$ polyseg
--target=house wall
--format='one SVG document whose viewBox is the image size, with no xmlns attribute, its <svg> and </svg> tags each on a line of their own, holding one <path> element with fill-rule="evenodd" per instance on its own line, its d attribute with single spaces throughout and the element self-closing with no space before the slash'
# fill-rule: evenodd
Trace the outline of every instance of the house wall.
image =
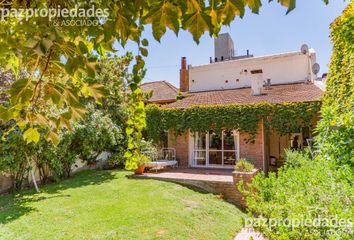
<svg viewBox="0 0 354 240">
<path fill-rule="evenodd" d="M 179 167 L 189 167 L 189 160 L 188 162 L 189 156 L 189 132 L 187 131 L 184 133 L 176 137 L 172 131 L 169 131 L 168 136 L 168 147 L 170 148 L 174 148 L 176 151 L 176 158 L 179 163 Z"/>
<path fill-rule="evenodd" d="M 264 168 L 264 154 L 263 133 L 263 124 L 259 122 L 257 131 L 254 142 L 250 143 L 246 142 L 250 137 L 250 135 L 246 133 L 240 133 L 240 158 L 244 158 L 248 159 L 253 160 L 256 168 Z"/>
<path fill-rule="evenodd" d="M 271 84 L 283 84 L 301 82 L 311 78 L 312 73 L 309 67 L 309 57 L 299 52 L 294 52 L 292 53 L 288 53 L 259 57 L 254 57 L 236 60 L 225 61 L 199 66 L 189 66 L 189 92 L 196 92 L 214 90 L 231 89 L 249 87 L 251 86 L 251 70 L 259 69 L 263 69 L 263 80 L 271 79 Z M 311 62 L 311 66 L 316 60 L 316 55 L 313 49 L 310 50 Z"/>
</svg>

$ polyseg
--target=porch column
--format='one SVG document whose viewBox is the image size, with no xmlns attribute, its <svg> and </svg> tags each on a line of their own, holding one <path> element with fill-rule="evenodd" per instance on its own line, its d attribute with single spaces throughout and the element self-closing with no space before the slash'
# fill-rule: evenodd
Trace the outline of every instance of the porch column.
<svg viewBox="0 0 354 240">
<path fill-rule="evenodd" d="M 266 118 L 265 116 L 262 120 L 263 129 L 263 133 L 264 151 L 264 171 L 267 176 L 269 171 L 269 167 L 270 149 L 270 134 L 269 127 L 265 126 Z"/>
</svg>

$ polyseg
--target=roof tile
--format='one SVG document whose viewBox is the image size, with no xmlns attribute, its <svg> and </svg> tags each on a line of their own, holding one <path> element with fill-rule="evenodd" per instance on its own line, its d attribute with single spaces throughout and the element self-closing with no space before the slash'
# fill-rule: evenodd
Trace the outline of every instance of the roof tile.
<svg viewBox="0 0 354 240">
<path fill-rule="evenodd" d="M 302 84 L 273 85 L 270 89 L 265 89 L 260 97 L 251 95 L 251 88 L 234 89 L 189 93 L 186 98 L 167 105 L 164 107 L 171 108 L 187 108 L 196 105 L 217 105 L 240 104 L 262 103 L 263 102 L 274 104 L 288 102 L 304 102 L 320 100 L 323 93 L 322 90 L 313 84 Z"/>
<path fill-rule="evenodd" d="M 174 102 L 175 101 L 178 94 L 179 90 L 171 84 L 166 81 L 155 81 L 153 82 L 145 83 L 141 85 L 141 88 L 143 92 L 148 92 L 153 91 L 152 96 L 149 100 L 149 102 L 156 103 Z"/>
</svg>

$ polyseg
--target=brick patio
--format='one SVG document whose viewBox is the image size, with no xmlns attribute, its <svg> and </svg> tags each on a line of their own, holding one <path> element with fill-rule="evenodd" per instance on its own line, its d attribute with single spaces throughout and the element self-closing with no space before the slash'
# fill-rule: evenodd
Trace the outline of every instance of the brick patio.
<svg viewBox="0 0 354 240">
<path fill-rule="evenodd" d="M 166 179 L 187 180 L 191 180 L 210 181 L 229 182 L 233 183 L 232 173 L 233 169 L 209 169 L 187 168 L 176 168 L 174 169 L 168 169 L 161 171 L 156 172 L 152 171 L 143 174 L 139 177 L 153 178 L 160 179 Z"/>
<path fill-rule="evenodd" d="M 237 190 L 234 184 L 232 174 L 233 169 L 207 169 L 185 168 L 178 168 L 176 169 L 169 169 L 157 172 L 149 172 L 142 175 L 133 175 L 134 178 L 147 179 L 152 179 L 172 182 L 177 183 L 184 185 L 198 188 L 208 192 L 221 195 L 225 199 L 231 202 L 235 203 L 239 205 L 241 201 L 242 196 Z"/>
</svg>

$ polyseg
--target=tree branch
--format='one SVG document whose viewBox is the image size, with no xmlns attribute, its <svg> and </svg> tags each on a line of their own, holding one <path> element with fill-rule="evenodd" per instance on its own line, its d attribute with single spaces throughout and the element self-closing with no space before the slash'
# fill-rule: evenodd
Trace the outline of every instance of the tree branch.
<svg viewBox="0 0 354 240">
<path fill-rule="evenodd" d="M 53 49 L 51 49 L 48 55 L 45 67 L 44 67 L 43 71 L 42 71 L 38 81 L 37 82 L 34 89 L 34 94 L 31 100 L 31 103 L 35 105 L 36 104 L 38 99 L 40 95 L 40 88 L 38 93 L 37 96 L 36 98 L 36 94 L 38 87 L 41 88 L 41 85 L 43 81 L 42 79 L 44 75 L 45 72 L 47 71 L 49 64 L 51 56 L 52 52 L 53 54 Z"/>
</svg>

